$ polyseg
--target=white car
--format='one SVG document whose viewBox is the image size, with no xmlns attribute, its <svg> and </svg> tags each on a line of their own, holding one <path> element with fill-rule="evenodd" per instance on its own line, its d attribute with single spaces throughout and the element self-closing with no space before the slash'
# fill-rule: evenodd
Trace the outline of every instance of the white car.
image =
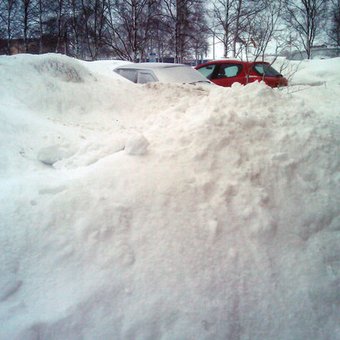
<svg viewBox="0 0 340 340">
<path fill-rule="evenodd" d="M 132 64 L 128 64 L 117 67 L 114 71 L 123 77 L 135 83 L 142 84 L 153 82 L 188 84 L 196 84 L 200 83 L 205 84 L 213 84 L 199 72 L 189 66 L 183 64 L 163 63 L 134 63 Z"/>
</svg>

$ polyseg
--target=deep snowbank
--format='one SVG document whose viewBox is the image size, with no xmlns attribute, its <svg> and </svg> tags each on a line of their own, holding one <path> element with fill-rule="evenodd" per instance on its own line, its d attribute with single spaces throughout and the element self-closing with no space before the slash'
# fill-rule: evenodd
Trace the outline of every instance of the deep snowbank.
<svg viewBox="0 0 340 340">
<path fill-rule="evenodd" d="M 321 85 L 330 87 L 339 85 L 340 58 L 313 60 L 289 61 L 284 58 L 279 58 L 274 61 L 274 67 L 281 72 L 284 76 L 288 78 L 290 85 L 296 86 L 298 85 L 319 86 Z"/>
<path fill-rule="evenodd" d="M 0 292 L 0 339 L 339 339 L 339 323 L 340 247 L 339 86 L 277 91 L 260 84 L 209 89 L 197 87 L 154 84 L 140 87 L 90 71 L 91 67 L 65 57 L 49 55 L 41 57 L 23 56 L 0 59 L 1 175 Z M 316 103 L 322 97 L 326 103 Z"/>
</svg>

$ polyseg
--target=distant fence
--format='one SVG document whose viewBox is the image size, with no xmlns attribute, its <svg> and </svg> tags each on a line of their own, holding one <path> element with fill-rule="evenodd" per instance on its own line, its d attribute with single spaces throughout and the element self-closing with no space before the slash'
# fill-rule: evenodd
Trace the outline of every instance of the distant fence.
<svg viewBox="0 0 340 340">
<path fill-rule="evenodd" d="M 311 58 L 313 59 L 332 58 L 336 57 L 340 57 L 340 47 L 314 47 L 311 51 Z M 292 51 L 292 52 L 288 54 L 287 58 L 291 60 L 300 60 L 307 59 L 307 53 L 303 51 Z"/>
</svg>

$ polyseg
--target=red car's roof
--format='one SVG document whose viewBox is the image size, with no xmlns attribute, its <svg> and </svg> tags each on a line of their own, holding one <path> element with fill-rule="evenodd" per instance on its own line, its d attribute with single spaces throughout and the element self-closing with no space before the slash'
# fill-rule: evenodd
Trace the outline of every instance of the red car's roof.
<svg viewBox="0 0 340 340">
<path fill-rule="evenodd" d="M 268 62 L 262 61 L 245 61 L 234 59 L 223 59 L 219 60 L 215 60 L 204 63 L 203 63 L 197 66 L 199 66 L 205 64 L 222 64 L 231 63 L 229 64 L 239 63 L 247 65 L 252 65 L 257 63 L 264 64 L 269 64 Z"/>
</svg>

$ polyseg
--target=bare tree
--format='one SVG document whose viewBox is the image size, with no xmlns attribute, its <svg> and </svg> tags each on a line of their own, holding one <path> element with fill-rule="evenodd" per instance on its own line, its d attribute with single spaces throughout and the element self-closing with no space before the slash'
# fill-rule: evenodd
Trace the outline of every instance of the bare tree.
<svg viewBox="0 0 340 340">
<path fill-rule="evenodd" d="M 14 22 L 16 18 L 17 6 L 17 1 L 15 0 L 8 0 L 0 3 L 0 27 L 2 28 L 1 32 L 6 39 L 7 41 L 7 54 L 11 54 L 11 41 L 13 37 L 13 30 Z"/>
<path fill-rule="evenodd" d="M 338 46 L 340 46 L 340 0 L 331 0 L 331 28 L 328 35 L 332 43 L 334 43 Z"/>
<path fill-rule="evenodd" d="M 205 12 L 204 1 L 200 0 L 163 0 L 163 13 L 164 21 L 166 24 L 166 32 L 168 33 L 169 45 L 170 49 L 173 51 L 176 62 L 182 62 L 193 53 L 195 49 L 192 45 L 196 45 L 196 51 L 199 45 L 201 50 L 202 49 L 207 40 L 207 36 L 208 28 L 204 14 Z M 203 35 L 200 38 L 199 35 Z"/>
<path fill-rule="evenodd" d="M 20 10 L 21 14 L 21 23 L 23 31 L 23 35 L 24 45 L 25 52 L 28 52 L 28 43 L 30 26 L 31 22 L 30 21 L 32 6 L 32 0 L 21 0 L 21 6 Z"/>
<path fill-rule="evenodd" d="M 65 9 L 64 4 L 65 6 L 64 0 L 58 0 L 56 1 L 55 2 L 56 24 L 57 30 L 57 42 L 55 51 L 58 52 L 60 48 L 61 41 L 65 34 L 65 26 L 66 20 L 65 18 L 66 14 L 64 13 Z"/>
<path fill-rule="evenodd" d="M 183 58 L 184 48 L 184 36 L 187 23 L 186 18 L 186 12 L 188 1 L 186 0 L 164 0 L 164 13 L 163 15 L 166 19 L 168 29 L 167 29 L 170 34 L 171 40 L 175 54 L 175 61 L 180 63 Z"/>
<path fill-rule="evenodd" d="M 329 0 L 284 0 L 285 10 L 285 15 L 284 17 L 288 25 L 296 31 L 309 60 L 311 57 L 311 50 L 316 37 L 321 27 L 321 23 L 325 20 L 326 13 Z"/>
<path fill-rule="evenodd" d="M 190 20 L 189 31 L 190 32 L 189 39 L 189 51 L 192 50 L 197 64 L 199 60 L 203 60 L 204 56 L 207 55 L 208 49 L 209 48 L 208 41 L 210 31 L 209 30 L 207 22 L 205 13 L 205 9 L 202 3 L 198 6 L 194 6 L 194 9 L 191 15 L 192 19 Z"/>
<path fill-rule="evenodd" d="M 68 15 L 66 24 L 67 26 L 67 43 L 68 47 L 67 52 L 71 55 L 75 57 L 81 57 L 81 32 L 82 30 L 81 26 L 82 8 L 81 4 L 79 0 L 67 0 L 67 7 L 69 15 Z"/>
<path fill-rule="evenodd" d="M 93 0 L 89 1 L 81 0 L 81 19 L 80 23 L 82 26 L 83 41 L 84 43 L 83 47 L 86 48 L 85 56 L 90 58 L 92 60 L 97 60 L 100 49 L 103 43 L 103 39 L 104 25 L 106 21 L 105 13 L 106 11 L 106 4 L 104 0 Z"/>
<path fill-rule="evenodd" d="M 274 44 L 276 53 L 279 49 L 283 49 L 286 45 L 286 39 L 282 39 L 281 14 L 283 6 L 283 0 L 261 0 L 262 2 L 263 9 L 257 13 L 255 17 L 251 17 L 247 26 L 249 37 L 246 46 L 246 55 L 251 54 L 255 60 L 259 58 L 264 60 L 266 52 L 270 43 L 274 46 Z"/>
<path fill-rule="evenodd" d="M 0 4 L 0 35 L 7 38 L 8 45 L 6 53 L 10 53 L 10 45 L 13 40 L 13 26 L 17 31 L 16 37 L 21 38 L 16 42 L 23 51 L 33 53 L 42 53 L 48 51 L 61 52 L 82 58 L 95 60 L 100 56 L 113 56 L 134 61 L 144 60 L 153 52 L 157 50 L 159 57 L 174 56 L 179 62 L 194 55 L 198 58 L 206 53 L 208 47 L 207 42 L 208 34 L 204 8 L 204 0 L 57 0 L 53 1 L 43 0 L 2 0 Z"/>
<path fill-rule="evenodd" d="M 155 19 L 157 11 L 157 0 L 114 0 L 112 1 L 108 1 L 106 42 L 119 57 L 130 60 L 135 61 L 139 60 L 145 57 L 146 51 L 152 35 L 153 20 Z"/>
<path fill-rule="evenodd" d="M 37 17 L 38 21 L 39 33 L 40 37 L 39 42 L 39 53 L 42 53 L 43 51 L 43 37 L 44 33 L 43 24 L 43 15 L 44 7 L 43 0 L 38 0 L 37 6 L 38 8 L 38 13 Z"/>
<path fill-rule="evenodd" d="M 227 57 L 231 51 L 233 57 L 239 56 L 243 50 L 247 48 L 252 39 L 250 35 L 251 25 L 257 16 L 265 7 L 264 1 L 238 0 L 216 0 L 213 4 L 212 18 L 213 20 L 214 31 L 218 40 L 222 41 L 224 48 L 224 56 Z"/>
<path fill-rule="evenodd" d="M 243 0 L 217 0 L 213 2 L 212 18 L 213 22 L 213 34 L 216 34 L 216 38 L 223 43 L 224 49 L 224 56 L 228 57 L 230 50 L 235 57 L 236 52 L 236 45 L 238 41 L 238 37 L 240 18 Z"/>
<path fill-rule="evenodd" d="M 234 20 L 232 10 L 232 6 L 233 0 L 218 0 L 213 3 L 213 8 L 211 16 L 212 18 L 212 32 L 213 36 L 217 38 L 219 41 L 223 43 L 224 51 L 224 56 L 227 57 L 229 52 L 229 49 L 231 45 L 232 37 L 232 24 Z"/>
</svg>

